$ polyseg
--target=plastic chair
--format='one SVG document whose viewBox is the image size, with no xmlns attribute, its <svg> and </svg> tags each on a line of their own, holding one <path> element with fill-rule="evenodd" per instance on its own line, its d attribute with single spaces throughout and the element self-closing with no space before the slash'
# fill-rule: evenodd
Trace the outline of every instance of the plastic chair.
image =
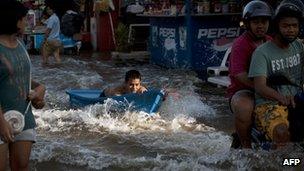
<svg viewBox="0 0 304 171">
<path fill-rule="evenodd" d="M 211 76 L 213 77 L 208 77 L 207 81 L 209 82 L 217 85 L 217 87 L 227 87 L 231 84 L 231 80 L 230 80 L 229 76 Z"/>
<path fill-rule="evenodd" d="M 212 76 L 216 76 L 227 75 L 228 73 L 228 62 L 231 51 L 231 47 L 229 47 L 226 51 L 223 59 L 220 66 L 212 66 L 207 68 L 207 74 Z"/>
</svg>

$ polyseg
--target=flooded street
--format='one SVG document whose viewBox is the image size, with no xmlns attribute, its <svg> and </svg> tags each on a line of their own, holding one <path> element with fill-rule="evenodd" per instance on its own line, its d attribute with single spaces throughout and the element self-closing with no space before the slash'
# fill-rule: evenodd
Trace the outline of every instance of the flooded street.
<svg viewBox="0 0 304 171">
<path fill-rule="evenodd" d="M 166 69 L 150 64 L 148 60 L 98 60 L 94 58 L 64 57 L 61 66 L 54 66 L 40 67 L 41 60 L 39 56 L 32 56 L 33 70 L 33 78 L 47 86 L 46 99 L 47 106 L 41 110 L 33 110 L 37 124 L 38 139 L 33 148 L 31 156 L 31 170 L 70 170 L 74 171 L 91 170 L 108 170 L 112 171 L 129 170 L 168 170 L 172 171 L 207 170 L 284 170 L 293 169 L 300 170 L 304 168 L 302 163 L 302 168 L 282 167 L 283 158 L 300 158 L 304 161 L 303 151 L 295 145 L 291 145 L 285 150 L 278 151 L 234 150 L 230 149 L 231 139 L 230 135 L 233 130 L 233 116 L 229 110 L 227 103 L 228 99 L 224 97 L 224 89 L 216 88 L 206 84 L 196 76 L 196 73 L 190 71 Z M 128 110 L 120 110 L 113 108 L 114 101 L 109 100 L 104 104 L 99 104 L 76 110 L 70 109 L 68 95 L 64 92 L 68 89 L 83 88 L 102 89 L 123 82 L 125 72 L 131 69 L 136 69 L 141 72 L 143 84 L 150 88 L 164 88 L 170 92 L 168 97 L 162 104 L 159 111 L 159 117 L 153 118 L 149 117 L 143 112 L 132 112 Z"/>
</svg>

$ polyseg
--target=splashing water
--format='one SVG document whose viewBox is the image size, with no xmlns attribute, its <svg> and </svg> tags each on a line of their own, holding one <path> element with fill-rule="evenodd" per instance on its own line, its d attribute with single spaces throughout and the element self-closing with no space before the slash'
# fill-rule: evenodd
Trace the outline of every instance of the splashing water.
<svg viewBox="0 0 304 171">
<path fill-rule="evenodd" d="M 280 156 L 291 155 L 287 152 L 275 152 L 236 150 L 230 150 L 231 139 L 228 132 L 219 131 L 216 127 L 197 121 L 197 118 L 205 118 L 214 121 L 218 121 L 222 126 L 226 120 L 220 121 L 223 116 L 218 113 L 217 104 L 211 106 L 195 91 L 199 89 L 196 85 L 203 83 L 199 80 L 193 72 L 181 70 L 167 70 L 149 64 L 117 67 L 113 61 L 102 61 L 90 60 L 86 61 L 72 58 L 65 58 L 61 67 L 49 67 L 43 68 L 39 66 L 40 60 L 33 56 L 34 79 L 44 83 L 47 87 L 46 98 L 47 105 L 43 110 L 33 110 L 37 124 L 38 140 L 34 145 L 31 155 L 31 168 L 39 170 L 122 170 L 217 170 L 256 169 L 280 169 Z M 110 99 L 106 100 L 104 104 L 98 104 L 79 109 L 70 109 L 68 99 L 65 90 L 72 88 L 98 88 L 103 89 L 123 81 L 124 73 L 130 69 L 137 69 L 142 73 L 143 84 L 155 88 L 165 88 L 169 93 L 156 115 L 151 117 L 147 113 L 128 110 L 131 106 L 127 105 L 125 109 L 116 108 L 116 102 Z M 293 155 L 301 157 L 302 153 L 293 148 Z M 222 101 L 227 100 L 220 97 Z"/>
</svg>

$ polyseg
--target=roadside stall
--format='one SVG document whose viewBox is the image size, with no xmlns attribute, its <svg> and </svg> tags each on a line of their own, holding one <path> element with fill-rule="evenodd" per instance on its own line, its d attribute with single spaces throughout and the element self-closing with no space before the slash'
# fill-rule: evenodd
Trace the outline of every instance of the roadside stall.
<svg viewBox="0 0 304 171">
<path fill-rule="evenodd" d="M 64 13 L 71 8 L 71 4 L 75 5 L 73 7 L 77 6 L 79 9 L 79 13 L 85 17 L 90 14 L 85 13 L 85 6 L 88 4 L 89 0 L 77 0 L 63 1 L 65 2 L 57 6 L 57 1 L 51 0 L 53 1 L 45 0 L 18 0 L 21 2 L 29 9 L 28 13 L 26 17 L 27 23 L 25 33 L 23 37 L 25 41 L 27 49 L 33 52 L 38 52 L 44 39 L 44 35 L 46 28 L 42 21 L 46 19 L 43 13 L 43 11 L 48 3 L 50 3 L 53 5 L 57 15 L 60 19 Z M 74 35 L 72 39 L 72 37 L 68 37 L 61 34 L 60 38 L 64 48 L 77 47 L 79 51 L 79 42 L 74 39 Z M 83 41 L 87 34 L 85 30 L 88 30 L 87 25 L 89 24 L 84 24 L 84 28 L 82 32 L 77 40 Z M 87 23 L 88 20 L 86 19 L 85 23 Z"/>
<path fill-rule="evenodd" d="M 240 18 L 240 8 L 237 1 L 233 0 L 224 0 L 218 1 L 200 0 L 192 1 L 188 0 L 171 2 L 165 0 L 163 1 L 153 1 L 146 7 L 146 11 L 140 16 L 145 17 L 149 17 L 150 21 L 150 35 L 149 46 L 151 54 L 151 61 L 156 64 L 167 67 L 172 68 L 192 69 L 198 72 L 200 76 L 206 78 L 206 67 L 220 65 L 226 50 L 232 45 L 233 39 L 237 37 L 241 34 L 241 30 L 239 26 Z"/>
<path fill-rule="evenodd" d="M 39 42 L 37 42 L 37 37 L 42 36 L 43 36 L 45 31 L 44 27 L 41 27 L 41 22 L 40 18 L 42 17 L 42 12 L 45 6 L 44 5 L 44 0 L 38 0 L 34 1 L 28 0 L 18 0 L 21 2 L 29 9 L 28 13 L 26 17 L 26 23 L 25 32 L 23 37 L 26 44 L 26 48 L 30 50 L 37 48 L 37 44 L 39 44 Z"/>
</svg>

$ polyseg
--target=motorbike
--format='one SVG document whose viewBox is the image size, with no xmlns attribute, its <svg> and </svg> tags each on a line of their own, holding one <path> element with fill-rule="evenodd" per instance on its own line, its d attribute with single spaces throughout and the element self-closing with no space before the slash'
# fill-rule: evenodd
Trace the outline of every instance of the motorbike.
<svg viewBox="0 0 304 171">
<path fill-rule="evenodd" d="M 267 78 L 267 85 L 271 87 L 279 86 L 284 85 L 289 85 L 297 87 L 301 90 L 294 96 L 294 100 L 296 105 L 294 109 L 292 106 L 288 106 L 288 116 L 289 126 L 290 138 L 291 142 L 300 143 L 303 147 L 304 135 L 304 91 L 303 86 L 296 84 L 288 79 L 284 74 L 280 73 L 276 73 L 271 75 Z M 251 137 L 253 144 L 253 148 L 257 149 L 270 150 L 272 146 L 272 142 L 266 139 L 266 138 L 265 134 L 257 129 L 255 125 L 251 128 Z M 241 147 L 241 144 L 237 134 L 235 133 L 232 134 L 233 140 L 231 147 L 233 148 L 237 148 Z"/>
</svg>

